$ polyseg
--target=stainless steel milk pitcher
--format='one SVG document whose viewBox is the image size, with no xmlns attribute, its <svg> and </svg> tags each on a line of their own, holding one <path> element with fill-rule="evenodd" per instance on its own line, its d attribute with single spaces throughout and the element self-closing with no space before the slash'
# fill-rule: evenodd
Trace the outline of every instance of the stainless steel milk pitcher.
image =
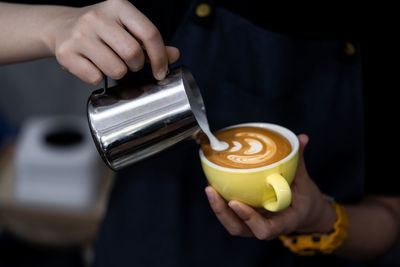
<svg viewBox="0 0 400 267">
<path fill-rule="evenodd" d="M 92 93 L 87 103 L 87 113 L 89 125 L 96 146 L 105 163 L 113 170 L 119 170 L 126 166 L 155 154 L 197 133 L 200 129 L 194 113 L 205 112 L 203 101 L 198 87 L 190 71 L 183 65 L 172 70 L 163 81 L 152 79 L 145 81 L 139 81 L 134 84 L 123 85 L 97 90 Z"/>
</svg>

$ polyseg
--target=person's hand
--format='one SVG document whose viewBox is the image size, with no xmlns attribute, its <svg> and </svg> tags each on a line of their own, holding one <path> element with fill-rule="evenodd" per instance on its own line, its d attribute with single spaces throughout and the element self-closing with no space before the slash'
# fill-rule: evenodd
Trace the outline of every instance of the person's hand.
<svg viewBox="0 0 400 267">
<path fill-rule="evenodd" d="M 169 63 L 175 62 L 179 57 L 179 50 L 174 47 L 165 46 L 159 31 L 146 16 L 126 0 L 109 0 L 98 4 L 81 8 L 71 8 L 65 9 L 50 22 L 44 38 L 47 45 L 62 66 L 85 82 L 91 84 L 98 84 L 103 78 L 103 73 L 113 79 L 120 79 L 130 70 L 134 72 L 142 68 L 146 60 L 151 64 L 153 74 L 156 79 L 160 80 L 165 77 Z M 147 54 L 147 60 L 144 48 Z"/>
<path fill-rule="evenodd" d="M 300 156 L 297 171 L 293 182 L 291 186 L 292 194 L 292 203 L 288 208 L 280 212 L 274 213 L 266 211 L 262 209 L 255 209 L 238 201 L 233 200 L 228 203 L 209 185 L 205 190 L 211 207 L 219 220 L 230 234 L 237 236 L 250 237 L 255 237 L 261 240 L 271 240 L 283 234 L 289 234 L 295 231 L 301 233 L 329 232 L 333 229 L 333 225 L 336 219 L 336 214 L 334 209 L 329 202 L 325 200 L 323 195 L 315 184 L 310 178 L 307 172 L 303 156 L 304 149 L 308 141 L 307 135 L 299 135 L 298 138 L 300 142 Z"/>
</svg>

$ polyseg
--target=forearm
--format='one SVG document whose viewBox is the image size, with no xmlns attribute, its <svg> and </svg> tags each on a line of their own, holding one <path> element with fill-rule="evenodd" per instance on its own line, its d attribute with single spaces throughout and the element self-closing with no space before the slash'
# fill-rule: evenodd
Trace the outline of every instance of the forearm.
<svg viewBox="0 0 400 267">
<path fill-rule="evenodd" d="M 53 52 L 49 47 L 49 34 L 57 17 L 61 15 L 72 8 L 59 6 L 31 5 L 0 3 L 0 64 L 12 63 L 36 59 L 51 56 L 53 56 Z"/>
<path fill-rule="evenodd" d="M 348 236 L 341 247 L 337 249 L 335 253 L 339 256 L 352 259 L 366 260 L 375 258 L 387 252 L 399 238 L 399 229 L 400 217 L 399 219 L 400 198 L 369 197 L 362 202 L 356 205 L 346 205 L 345 208 L 349 218 L 350 224 L 348 230 Z"/>
</svg>

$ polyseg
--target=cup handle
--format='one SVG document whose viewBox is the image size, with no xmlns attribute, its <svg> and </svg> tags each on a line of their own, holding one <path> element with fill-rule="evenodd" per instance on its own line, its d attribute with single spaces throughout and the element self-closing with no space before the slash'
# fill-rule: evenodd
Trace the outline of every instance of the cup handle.
<svg viewBox="0 0 400 267">
<path fill-rule="evenodd" d="M 268 186 L 272 186 L 273 189 L 275 194 L 276 198 L 269 199 L 263 204 L 264 208 L 270 211 L 275 212 L 280 211 L 286 208 L 290 205 L 292 196 L 289 184 L 288 183 L 284 177 L 279 174 L 275 173 L 268 176 L 267 176 L 265 181 L 267 185 Z"/>
</svg>

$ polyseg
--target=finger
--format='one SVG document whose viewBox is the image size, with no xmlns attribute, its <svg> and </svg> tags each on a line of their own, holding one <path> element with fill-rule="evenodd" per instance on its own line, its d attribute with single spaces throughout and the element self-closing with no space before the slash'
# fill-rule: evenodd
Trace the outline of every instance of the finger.
<svg viewBox="0 0 400 267">
<path fill-rule="evenodd" d="M 91 61 L 82 56 L 75 54 L 70 54 L 62 63 L 60 60 L 60 64 L 71 73 L 86 83 L 94 85 L 98 84 L 103 78 L 103 74 Z"/>
<path fill-rule="evenodd" d="M 250 207 L 249 206 L 237 201 L 230 201 L 229 205 L 232 209 L 246 224 L 257 238 L 261 240 L 271 240 L 284 233 L 284 230 L 288 227 L 293 227 L 293 223 L 289 219 L 294 219 L 291 211 L 283 211 L 279 213 L 275 213 L 271 218 L 267 219 Z"/>
<path fill-rule="evenodd" d="M 145 56 L 140 44 L 136 40 L 131 34 L 124 29 L 119 24 L 114 22 L 115 23 L 103 23 L 97 32 L 98 36 L 109 46 L 111 47 L 120 58 L 124 60 L 125 64 L 129 67 L 130 70 L 135 72 L 140 70 L 143 66 L 145 61 Z"/>
<path fill-rule="evenodd" d="M 268 218 L 274 215 L 275 212 L 273 212 L 269 211 L 262 207 L 258 208 L 254 208 L 254 210 L 265 218 Z"/>
<path fill-rule="evenodd" d="M 123 10 L 120 14 L 120 19 L 122 23 L 129 31 L 132 34 L 143 44 L 145 48 L 151 64 L 153 74 L 156 79 L 161 80 L 165 77 L 167 71 L 168 65 L 168 59 L 167 50 L 165 46 L 160 33 L 151 21 L 143 14 L 132 5 L 128 4 Z"/>
<path fill-rule="evenodd" d="M 177 48 L 168 46 L 165 48 L 167 48 L 168 58 L 169 64 L 171 64 L 175 62 L 179 59 L 180 55 L 180 51 Z M 150 64 L 151 63 L 147 55 L 145 53 L 145 59 L 146 63 Z"/>
<path fill-rule="evenodd" d="M 123 77 L 127 72 L 127 67 L 123 61 L 107 46 L 99 39 L 92 39 L 89 41 L 84 43 L 84 45 L 80 47 L 80 52 L 83 54 L 91 61 L 105 74 L 111 78 L 117 80 Z"/>
<path fill-rule="evenodd" d="M 209 200 L 210 205 L 216 216 L 221 223 L 230 234 L 236 236 L 244 236 L 248 237 L 253 236 L 250 230 L 238 217 L 228 206 L 227 204 L 215 190 L 211 186 L 207 186 L 205 190 L 207 196 Z"/>
<path fill-rule="evenodd" d="M 166 49 L 167 49 L 168 59 L 169 64 L 171 64 L 175 62 L 179 59 L 180 55 L 180 51 L 175 47 L 167 46 Z"/>
<path fill-rule="evenodd" d="M 268 231 L 268 229 L 266 229 L 266 223 L 264 218 L 252 208 L 244 204 L 237 201 L 230 201 L 229 206 L 243 221 L 249 228 L 256 237 L 261 240 L 264 240 L 269 238 Z"/>
<path fill-rule="evenodd" d="M 170 64 L 174 63 L 178 60 L 180 56 L 180 52 L 178 48 L 170 46 L 166 46 L 168 57 L 168 63 Z M 145 52 L 145 62 L 149 64 L 151 63 L 149 58 Z"/>
<path fill-rule="evenodd" d="M 309 137 L 305 134 L 300 134 L 299 136 L 298 134 L 298 138 L 300 143 L 300 154 L 302 157 L 305 149 L 305 148 L 307 145 L 309 141 Z"/>
<path fill-rule="evenodd" d="M 306 170 L 304 159 L 304 152 L 307 145 L 309 141 L 309 137 L 305 134 L 301 134 L 297 136 L 300 144 L 299 153 L 299 158 L 297 170 L 296 174 L 296 178 L 298 176 L 297 174 L 301 172 L 305 172 Z"/>
</svg>

